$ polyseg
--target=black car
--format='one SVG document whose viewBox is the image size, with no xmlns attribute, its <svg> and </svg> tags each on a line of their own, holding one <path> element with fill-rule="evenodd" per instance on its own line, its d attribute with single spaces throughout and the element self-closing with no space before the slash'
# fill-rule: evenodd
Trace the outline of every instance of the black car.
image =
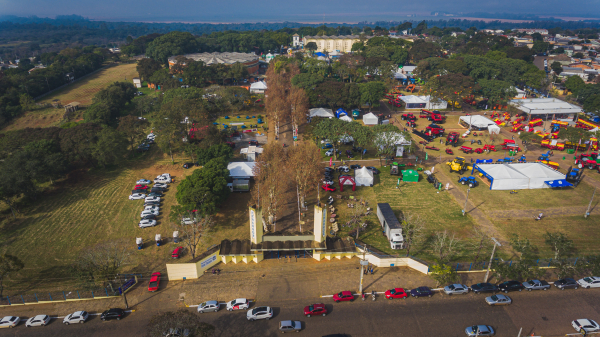
<svg viewBox="0 0 600 337">
<path fill-rule="evenodd" d="M 507 281 L 500 284 L 498 284 L 498 290 L 507 293 L 510 291 L 521 291 L 525 288 L 524 287 L 521 282 L 520 282 L 512 280 L 511 281 Z"/>
<path fill-rule="evenodd" d="M 260 143 L 256 140 L 250 140 L 249 143 L 249 145 L 254 146 L 258 146 L 259 144 Z"/>
<path fill-rule="evenodd" d="M 160 202 L 158 201 L 148 201 L 144 203 L 144 206 L 160 206 Z"/>
<path fill-rule="evenodd" d="M 359 169 L 363 167 L 361 165 L 353 164 L 354 165 L 350 165 L 350 169 Z"/>
<path fill-rule="evenodd" d="M 152 192 L 148 194 L 147 193 L 147 197 L 162 197 L 165 195 L 161 192 L 157 192 L 159 191 L 155 192 Z"/>
<path fill-rule="evenodd" d="M 145 194 L 147 193 L 147 189 L 133 189 L 132 192 L 132 194 L 136 193 L 140 193 Z"/>
<path fill-rule="evenodd" d="M 330 167 L 326 167 L 325 170 L 325 172 L 334 172 L 335 170 L 334 169 Z"/>
<path fill-rule="evenodd" d="M 183 168 L 188 169 L 194 166 L 196 164 L 189 162 L 191 163 L 185 163 L 183 164 Z"/>
<path fill-rule="evenodd" d="M 117 308 L 112 308 L 108 310 L 107 310 L 102 313 L 100 317 L 103 321 L 106 320 L 115 319 L 119 320 L 124 317 L 125 313 L 123 309 Z"/>
<path fill-rule="evenodd" d="M 381 172 L 376 168 L 371 166 L 367 166 L 369 167 L 365 167 L 369 170 L 374 174 L 378 174 Z"/>
<path fill-rule="evenodd" d="M 148 214 L 150 215 L 145 215 L 145 216 L 140 219 L 142 220 L 157 220 L 157 216 L 152 214 Z"/>
<path fill-rule="evenodd" d="M 161 192 L 161 193 L 166 191 L 168 189 L 165 187 L 152 187 L 150 191 L 151 193 L 154 192 Z"/>
<path fill-rule="evenodd" d="M 430 297 L 433 295 L 433 291 L 428 287 L 417 287 L 419 288 L 412 289 L 410 292 L 411 296 L 416 297 L 426 297 L 424 296 Z"/>
<path fill-rule="evenodd" d="M 568 288 L 576 289 L 580 286 L 579 285 L 574 279 L 570 278 L 563 278 L 565 279 L 561 279 L 554 282 L 554 286 L 555 286 L 559 289 L 564 290 Z"/>
<path fill-rule="evenodd" d="M 495 285 L 488 283 L 479 283 L 471 286 L 471 290 L 476 294 L 487 292 L 494 292 L 498 291 L 498 287 Z"/>
</svg>

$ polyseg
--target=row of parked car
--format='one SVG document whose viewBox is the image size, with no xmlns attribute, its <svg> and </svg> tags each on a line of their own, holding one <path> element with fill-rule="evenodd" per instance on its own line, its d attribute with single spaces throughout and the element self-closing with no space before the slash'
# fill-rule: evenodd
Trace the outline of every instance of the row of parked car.
<svg viewBox="0 0 600 337">
<path fill-rule="evenodd" d="M 66 325 L 84 323 L 90 316 L 88 312 L 84 311 L 77 311 L 64 317 L 63 322 Z M 28 319 L 25 324 L 26 327 L 46 326 L 51 322 L 51 316 L 43 314 L 41 315 L 37 315 Z M 119 320 L 125 316 L 125 310 L 118 308 L 115 308 L 104 311 L 100 316 L 102 321 L 114 319 Z M 15 316 L 5 316 L 0 321 L 0 328 L 13 328 L 19 324 L 22 318 Z"/>
<path fill-rule="evenodd" d="M 469 286 L 462 284 L 452 284 L 444 287 L 442 290 L 446 295 L 468 294 L 470 291 L 476 294 L 517 291 L 547 290 L 552 287 L 548 282 L 541 280 L 529 280 L 525 282 L 511 280 L 496 285 L 489 283 L 479 283 Z M 559 290 L 584 288 L 588 289 L 593 288 L 600 288 L 600 277 L 591 276 L 583 278 L 577 281 L 571 278 L 564 278 L 553 282 L 553 285 Z M 402 288 L 395 288 L 388 290 L 384 293 L 385 298 L 390 300 L 395 299 L 406 299 L 409 295 L 415 298 L 422 297 L 432 297 L 435 291 L 430 288 L 423 286 L 411 290 L 407 292 Z M 572 326 L 576 331 L 585 333 L 596 332 L 600 332 L 600 325 L 592 319 L 578 319 L 571 322 Z M 465 331 L 468 336 L 493 336 L 495 333 L 493 327 L 486 325 L 468 326 Z M 503 305 L 508 305 L 512 303 L 512 299 L 505 295 L 499 294 L 495 294 L 485 298 L 485 302 L 490 306 Z M 351 291 L 343 291 L 333 295 L 334 302 L 338 303 L 344 301 L 354 301 L 355 297 Z"/>
<path fill-rule="evenodd" d="M 150 188 L 151 180 L 141 179 L 137 181 L 132 193 L 129 197 L 130 200 L 144 200 L 144 209 L 140 215 L 141 219 L 138 225 L 142 228 L 152 227 L 157 225 L 157 218 L 160 213 L 160 208 L 161 198 L 168 188 L 168 184 L 172 182 L 172 179 L 169 173 L 165 173 L 158 176 L 154 181 L 154 185 Z"/>
<path fill-rule="evenodd" d="M 142 152 L 147 151 L 149 150 L 151 145 L 155 143 L 156 135 L 153 133 L 149 133 L 151 134 L 148 134 L 146 139 L 142 141 L 140 145 L 138 145 L 137 150 Z"/>
</svg>

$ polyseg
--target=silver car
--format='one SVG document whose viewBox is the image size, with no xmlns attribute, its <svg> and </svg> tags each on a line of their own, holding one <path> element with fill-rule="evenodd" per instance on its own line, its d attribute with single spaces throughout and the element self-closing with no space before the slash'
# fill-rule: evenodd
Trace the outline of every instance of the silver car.
<svg viewBox="0 0 600 337">
<path fill-rule="evenodd" d="M 219 310 L 220 306 L 218 301 L 208 301 L 200 304 L 199 305 L 197 311 L 199 313 L 212 312 L 216 312 Z"/>
<path fill-rule="evenodd" d="M 140 228 L 144 228 L 156 226 L 157 222 L 156 220 L 141 220 L 138 225 Z"/>
<path fill-rule="evenodd" d="M 279 325 L 279 330 L 283 333 L 292 331 L 299 332 L 301 329 L 301 322 L 299 321 L 295 321 L 287 320 L 285 321 L 281 321 Z"/>
<path fill-rule="evenodd" d="M 247 313 L 247 319 L 250 321 L 254 321 L 260 319 L 264 319 L 269 320 L 273 315 L 273 309 L 269 307 L 256 307 L 256 308 L 248 310 Z"/>
<path fill-rule="evenodd" d="M 493 336 L 495 333 L 494 329 L 490 326 L 486 325 L 475 325 L 473 326 L 467 327 L 465 330 L 466 334 L 471 337 L 480 336 Z"/>
<path fill-rule="evenodd" d="M 466 294 L 470 291 L 469 290 L 468 286 L 460 284 L 451 284 L 451 285 L 444 287 L 444 291 L 447 295 L 460 294 Z"/>
<path fill-rule="evenodd" d="M 494 295 L 492 296 L 484 298 L 488 305 L 508 305 L 512 303 L 512 299 L 507 296 L 503 295 Z"/>
</svg>

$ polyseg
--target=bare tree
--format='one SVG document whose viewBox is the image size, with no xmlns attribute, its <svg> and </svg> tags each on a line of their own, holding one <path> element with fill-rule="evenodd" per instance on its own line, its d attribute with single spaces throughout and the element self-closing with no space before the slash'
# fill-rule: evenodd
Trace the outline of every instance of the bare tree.
<svg viewBox="0 0 600 337">
<path fill-rule="evenodd" d="M 17 272 L 24 268 L 24 264 L 18 257 L 8 254 L 4 254 L 0 256 L 0 297 L 4 296 L 3 295 L 4 285 L 4 279 L 9 276 L 10 272 L 11 273 Z"/>
<path fill-rule="evenodd" d="M 367 207 L 364 199 L 360 198 L 359 202 L 355 203 L 353 207 L 350 212 L 350 218 L 347 224 L 353 229 L 352 231 L 356 230 L 356 239 L 358 239 L 362 224 L 362 219 L 364 215 L 365 217 Z"/>
<path fill-rule="evenodd" d="M 96 281 L 107 281 L 113 278 L 123 264 L 127 262 L 131 254 L 129 246 L 120 241 L 112 241 L 100 244 L 93 248 L 88 250 L 84 250 L 79 256 L 74 266 L 75 271 L 79 274 L 81 278 L 88 282 L 93 283 Z"/>
<path fill-rule="evenodd" d="M 192 259 L 196 257 L 197 249 L 200 243 L 205 243 L 210 237 L 210 231 L 213 227 L 215 223 L 210 215 L 203 215 L 199 212 L 186 212 L 177 214 L 172 212 L 173 215 L 171 221 L 175 230 L 179 231 L 181 240 L 189 251 L 192 257 Z"/>
<path fill-rule="evenodd" d="M 160 313 L 152 317 L 148 325 L 148 335 L 151 337 L 176 336 L 185 335 L 184 331 L 187 330 L 190 336 L 205 337 L 212 336 L 215 330 L 214 326 L 204 322 L 200 315 L 184 309 L 180 309 L 174 313 L 172 311 Z"/>
<path fill-rule="evenodd" d="M 447 230 L 442 231 L 444 232 L 439 232 L 435 233 L 433 238 L 432 247 L 433 253 L 438 257 L 438 263 L 442 264 L 446 264 L 450 262 L 456 255 L 460 247 L 460 240 L 456 236 L 454 232 L 449 234 Z"/>
<path fill-rule="evenodd" d="M 285 150 L 276 143 L 272 143 L 265 146 L 263 153 L 256 162 L 253 172 L 255 176 L 255 183 L 251 191 L 254 204 L 258 205 L 262 210 L 263 216 L 267 216 L 266 222 L 263 217 L 263 222 L 268 230 L 268 225 L 272 225 L 272 231 L 276 231 L 276 220 L 281 211 L 281 206 L 285 203 L 284 196 L 289 186 L 290 180 L 285 178 L 288 176 L 287 163 L 287 154 Z"/>
<path fill-rule="evenodd" d="M 296 137 L 298 134 L 298 129 L 301 124 L 306 120 L 306 113 L 309 106 L 309 102 L 308 97 L 303 89 L 293 86 L 289 90 L 289 101 L 291 108 L 290 113 L 290 117 L 292 124 L 293 132 Z"/>
<path fill-rule="evenodd" d="M 298 142 L 299 145 L 289 150 L 290 156 L 288 163 L 291 175 L 292 175 L 297 188 L 297 193 L 299 212 L 299 221 L 301 221 L 300 217 L 301 207 L 304 207 L 307 194 L 313 190 L 318 185 L 323 174 L 323 168 L 320 163 L 321 157 L 319 148 L 313 142 Z"/>
<path fill-rule="evenodd" d="M 405 212 L 401 220 L 402 226 L 402 231 L 404 238 L 404 242 L 406 249 L 406 256 L 409 256 L 412 246 L 417 243 L 420 242 L 423 237 L 423 232 L 425 228 L 425 222 L 421 219 L 419 215 L 407 212 Z"/>
<path fill-rule="evenodd" d="M 473 265 L 476 265 L 482 252 L 487 252 L 491 246 L 491 240 L 488 234 L 483 231 L 479 227 L 475 226 L 473 230 L 472 236 L 475 241 L 473 245 L 473 250 L 475 251 L 475 255 Z"/>
<path fill-rule="evenodd" d="M 268 89 L 268 96 L 265 102 L 265 110 L 270 120 L 274 122 L 276 138 L 279 136 L 280 125 L 288 120 L 291 114 L 290 112 L 292 107 L 289 100 L 291 88 L 291 78 L 300 72 L 298 68 L 295 64 L 287 63 L 281 61 L 271 62 L 266 74 Z"/>
</svg>

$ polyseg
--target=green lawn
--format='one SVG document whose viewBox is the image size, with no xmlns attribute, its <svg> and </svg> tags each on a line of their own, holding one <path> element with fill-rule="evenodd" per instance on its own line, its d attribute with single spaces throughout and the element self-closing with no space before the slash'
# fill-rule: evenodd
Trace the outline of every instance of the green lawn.
<svg viewBox="0 0 600 337">
<path fill-rule="evenodd" d="M 243 130 L 242 125 L 236 123 L 243 123 L 243 127 L 244 126 L 249 129 L 251 126 L 258 125 L 258 130 L 261 131 L 264 129 L 268 128 L 267 120 L 264 113 L 259 113 L 255 114 L 242 114 L 236 115 L 232 114 L 227 116 L 229 118 L 225 118 L 225 116 L 217 118 L 216 123 L 218 123 L 217 128 L 221 130 L 224 128 L 223 123 L 231 127 L 233 126 L 232 123 L 237 125 L 238 130 Z M 258 124 L 258 117 L 261 116 L 263 124 Z"/>
</svg>

